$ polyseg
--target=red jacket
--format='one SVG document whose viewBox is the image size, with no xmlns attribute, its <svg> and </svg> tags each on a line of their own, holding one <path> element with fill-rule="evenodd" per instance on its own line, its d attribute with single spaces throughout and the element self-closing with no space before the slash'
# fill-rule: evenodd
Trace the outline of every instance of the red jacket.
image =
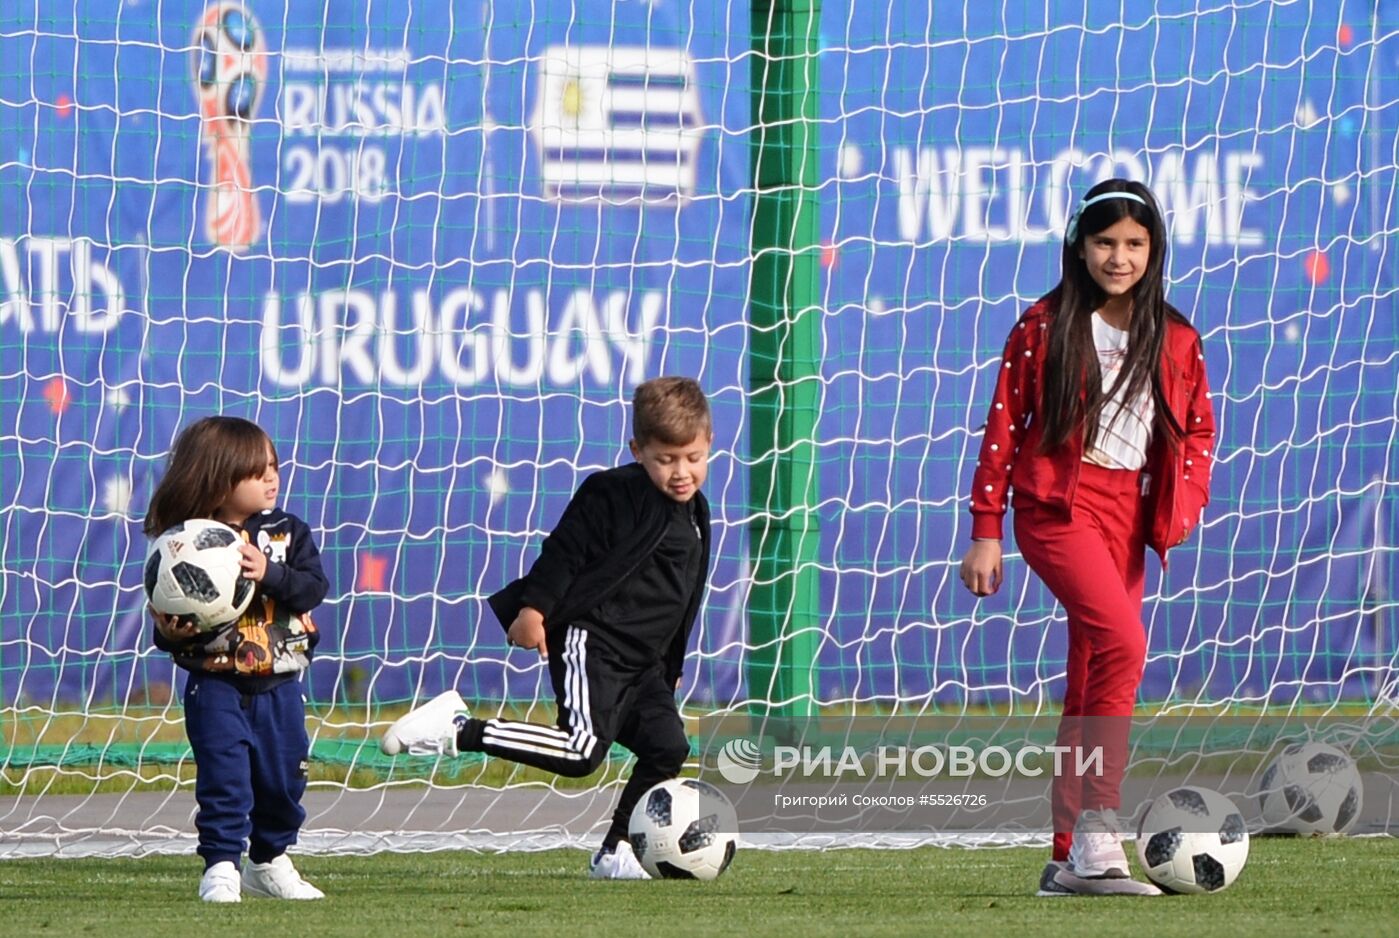
<svg viewBox="0 0 1399 938">
<path fill-rule="evenodd" d="M 1049 324 L 1055 311 L 1046 299 L 1039 300 L 1022 316 L 1007 340 L 974 477 L 971 504 L 973 538 L 1002 538 L 1009 489 L 1069 512 L 1073 504 L 1084 449 L 1082 434 L 1072 434 L 1064 446 L 1049 454 L 1039 452 L 1044 422 L 1032 418 L 1038 401 L 1048 343 Z M 1215 428 L 1199 334 L 1191 327 L 1169 316 L 1162 352 L 1162 384 L 1167 405 L 1186 435 L 1174 451 L 1165 439 L 1153 439 L 1143 471 L 1149 523 L 1147 542 L 1165 561 L 1166 550 L 1185 541 L 1199 521 L 1208 496 Z"/>
</svg>

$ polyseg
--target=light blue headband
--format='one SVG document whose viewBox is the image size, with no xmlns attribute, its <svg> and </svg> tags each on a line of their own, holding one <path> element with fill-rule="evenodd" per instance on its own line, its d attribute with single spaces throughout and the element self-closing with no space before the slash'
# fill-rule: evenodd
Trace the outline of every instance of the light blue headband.
<svg viewBox="0 0 1399 938">
<path fill-rule="evenodd" d="M 1091 205 L 1104 201 L 1114 199 L 1127 199 L 1149 207 L 1147 202 L 1139 196 L 1133 193 L 1125 191 L 1109 191 L 1081 201 L 1069 219 L 1065 234 L 1066 241 L 1070 244 L 1075 242 L 1078 232 L 1078 223 L 1084 210 Z"/>
</svg>

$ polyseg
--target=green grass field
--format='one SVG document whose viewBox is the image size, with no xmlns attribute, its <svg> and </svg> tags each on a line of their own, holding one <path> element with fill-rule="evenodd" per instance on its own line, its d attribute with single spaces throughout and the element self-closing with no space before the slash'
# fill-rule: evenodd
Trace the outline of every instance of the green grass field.
<svg viewBox="0 0 1399 938">
<path fill-rule="evenodd" d="M 25 860 L 0 863 L 0 902 L 6 935 L 168 936 L 374 936 L 384 938 L 470 934 L 509 936 L 795 934 L 803 938 L 896 935 L 1100 935 L 1203 938 L 1251 935 L 1399 935 L 1399 838 L 1316 840 L 1255 838 L 1248 866 L 1239 881 L 1225 893 L 1197 897 L 1036 899 L 1032 893 L 1047 853 L 1038 849 L 960 849 L 792 851 L 741 851 L 729 872 L 717 882 L 591 882 L 582 875 L 586 855 L 575 850 L 490 855 L 459 853 L 298 858 L 303 873 L 328 893 L 327 901 L 301 904 L 247 900 L 238 906 L 205 906 L 194 897 L 200 867 L 193 857 L 104 860 Z"/>
</svg>

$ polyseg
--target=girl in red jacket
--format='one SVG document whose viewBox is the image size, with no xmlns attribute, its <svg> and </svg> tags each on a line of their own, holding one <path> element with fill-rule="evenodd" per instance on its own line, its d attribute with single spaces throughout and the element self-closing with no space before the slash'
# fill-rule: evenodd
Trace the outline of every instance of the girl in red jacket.
<svg viewBox="0 0 1399 938">
<path fill-rule="evenodd" d="M 1002 522 L 1013 502 L 1015 539 L 1025 559 L 1064 607 L 1068 622 L 1067 684 L 1058 743 L 1086 750 L 1103 749 L 1102 770 L 1055 777 L 1053 787 L 1054 853 L 1040 883 L 1040 893 L 1156 891 L 1132 881 L 1116 820 L 1130 719 L 1145 660 L 1146 638 L 1141 617 L 1146 546 L 1161 555 L 1190 536 L 1207 501 L 1214 428 L 1199 334 L 1164 298 L 1163 273 L 1168 238 L 1152 192 L 1139 183 L 1112 178 L 1090 189 L 1067 224 L 1060 284 L 1031 307 L 1011 330 L 1005 349 L 976 469 L 971 502 L 973 543 L 962 560 L 960 578 L 977 597 L 993 594 L 1002 582 Z"/>
</svg>

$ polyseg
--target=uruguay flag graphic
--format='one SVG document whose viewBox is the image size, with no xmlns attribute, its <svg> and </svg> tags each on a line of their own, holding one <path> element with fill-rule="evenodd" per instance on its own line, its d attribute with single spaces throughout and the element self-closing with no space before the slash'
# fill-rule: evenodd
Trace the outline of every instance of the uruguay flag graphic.
<svg viewBox="0 0 1399 938">
<path fill-rule="evenodd" d="M 649 202 L 683 201 L 694 195 L 697 153 L 702 135 L 702 118 L 693 65 L 687 53 L 673 48 L 583 45 L 548 47 L 541 62 L 538 95 L 528 128 L 539 145 L 546 198 L 562 201 Z"/>
</svg>

